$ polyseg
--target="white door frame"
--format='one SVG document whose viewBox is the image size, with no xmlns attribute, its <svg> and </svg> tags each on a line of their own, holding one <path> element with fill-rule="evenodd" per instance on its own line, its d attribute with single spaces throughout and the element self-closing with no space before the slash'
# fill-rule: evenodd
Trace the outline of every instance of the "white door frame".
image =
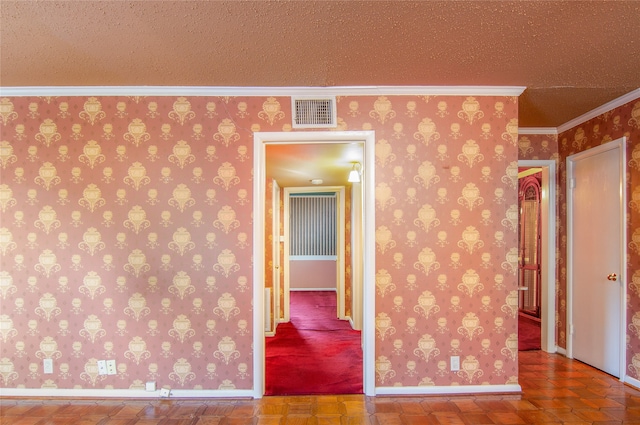
<svg viewBox="0 0 640 425">
<path fill-rule="evenodd" d="M 364 240 L 363 281 L 362 295 L 363 313 L 362 345 L 363 353 L 363 389 L 366 396 L 375 396 L 375 239 L 375 131 L 304 131 L 299 132 L 254 132 L 253 191 L 253 340 L 253 398 L 263 398 L 265 387 L 265 372 L 264 289 L 265 260 L 264 256 L 265 238 L 264 234 L 266 186 L 266 144 L 343 143 L 360 143 L 364 145 L 364 159 L 362 177 L 364 196 L 363 221 L 364 227 L 363 236 Z"/>
<path fill-rule="evenodd" d="M 627 207 L 626 184 L 626 137 L 618 139 L 567 157 L 566 162 L 567 177 L 566 182 L 567 204 L 567 326 L 566 330 L 567 340 L 567 358 L 573 358 L 573 268 L 574 264 L 573 253 L 573 213 L 574 209 L 573 200 L 573 185 L 575 170 L 575 161 L 589 156 L 596 155 L 611 150 L 618 149 L 620 164 L 620 201 L 621 205 L 620 230 L 620 255 L 619 278 L 621 282 L 620 321 L 619 339 L 620 343 L 620 381 L 625 381 L 626 371 L 626 300 L 627 294 L 626 249 L 627 245 L 626 224 Z"/>
<path fill-rule="evenodd" d="M 269 336 L 274 335 L 278 324 L 281 322 L 280 309 L 281 274 L 280 265 L 281 244 L 280 239 L 281 234 L 280 217 L 280 188 L 276 180 L 272 178 L 272 256 L 273 268 L 272 272 L 273 280 L 273 291 L 271 295 L 273 300 L 273 314 L 271 326 L 268 333 Z"/>
<path fill-rule="evenodd" d="M 541 187 L 542 191 L 541 204 L 541 251 L 543 270 L 541 277 L 541 348 L 544 352 L 554 353 L 558 350 L 556 342 L 556 323 L 555 319 L 556 309 L 556 210 L 556 160 L 518 160 L 518 167 L 542 167 L 542 178 Z"/>
<path fill-rule="evenodd" d="M 284 261 L 285 266 L 284 271 L 284 307 L 283 311 L 284 315 L 283 322 L 290 322 L 290 267 L 290 194 L 297 193 L 330 192 L 335 194 L 337 202 L 336 220 L 337 224 L 336 228 L 337 232 L 336 238 L 337 244 L 336 267 L 336 278 L 337 312 L 336 317 L 342 320 L 345 319 L 345 207 L 345 186 L 317 186 L 313 187 L 284 187 Z"/>
<path fill-rule="evenodd" d="M 350 320 L 353 329 L 362 331 L 363 316 L 362 311 L 362 302 L 358 302 L 362 299 L 363 277 L 363 265 L 362 261 L 354 261 L 354 259 L 363 258 L 363 192 L 361 183 L 353 183 L 351 187 L 351 215 L 350 219 L 351 229 L 351 267 L 352 289 L 351 312 Z"/>
</svg>

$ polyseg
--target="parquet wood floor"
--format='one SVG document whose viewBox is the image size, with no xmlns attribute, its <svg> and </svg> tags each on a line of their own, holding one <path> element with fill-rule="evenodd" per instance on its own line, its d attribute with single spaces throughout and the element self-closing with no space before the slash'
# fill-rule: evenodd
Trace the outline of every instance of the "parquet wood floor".
<svg viewBox="0 0 640 425">
<path fill-rule="evenodd" d="M 156 399 L 151 400 L 10 398 L 4 397 L 0 400 L 0 424 L 5 425 L 152 425 L 370 425 L 537 424 L 640 424 L 640 391 L 624 384 L 612 377 L 579 362 L 570 360 L 560 355 L 534 351 L 520 352 L 520 383 L 523 389 L 521 394 L 394 397 L 388 396 L 338 395 L 285 397 L 273 396 L 256 400 L 246 399 Z"/>
</svg>

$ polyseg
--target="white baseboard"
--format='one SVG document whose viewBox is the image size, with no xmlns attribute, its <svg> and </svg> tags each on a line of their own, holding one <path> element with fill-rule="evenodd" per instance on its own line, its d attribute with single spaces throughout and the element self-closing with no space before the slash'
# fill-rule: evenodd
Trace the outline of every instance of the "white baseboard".
<svg viewBox="0 0 640 425">
<path fill-rule="evenodd" d="M 191 398 L 253 398 L 255 394 L 254 390 L 190 390 L 170 389 L 170 397 L 161 397 L 159 389 L 155 391 L 134 390 L 120 389 L 41 389 L 37 388 L 33 389 L 15 388 L 0 388 L 0 395 L 3 397 L 53 397 L 82 398 Z"/>
<path fill-rule="evenodd" d="M 624 382 L 627 384 L 639 390 L 640 390 L 640 380 L 630 377 L 627 375 L 626 377 L 625 375 Z"/>
<path fill-rule="evenodd" d="M 161 397 L 160 390 L 152 391 L 137 390 L 81 389 L 34 389 L 12 388 L 0 388 L 0 395 L 4 397 L 19 397 L 82 398 L 139 398 L 151 399 L 174 398 L 256 398 L 254 390 L 187 390 L 171 389 L 170 397 Z M 378 387 L 374 390 L 376 395 L 413 395 L 478 394 L 517 393 L 522 391 L 520 385 L 462 385 L 460 386 L 416 386 L 394 387 Z M 632 378 L 628 378 L 631 384 L 640 386 L 640 382 Z"/>
<path fill-rule="evenodd" d="M 624 375 L 621 379 L 621 381 L 639 390 L 640 390 L 640 380 L 627 376 L 629 375 Z M 556 347 L 557 353 L 558 354 L 564 355 L 566 358 L 567 352 L 566 354 L 566 349 L 560 347 Z"/>
<path fill-rule="evenodd" d="M 457 394 L 484 394 L 507 393 L 518 393 L 522 391 L 521 385 L 515 384 L 513 385 L 467 385 L 445 386 L 415 386 L 393 387 L 376 387 L 375 392 L 376 395 L 434 395 Z"/>
</svg>

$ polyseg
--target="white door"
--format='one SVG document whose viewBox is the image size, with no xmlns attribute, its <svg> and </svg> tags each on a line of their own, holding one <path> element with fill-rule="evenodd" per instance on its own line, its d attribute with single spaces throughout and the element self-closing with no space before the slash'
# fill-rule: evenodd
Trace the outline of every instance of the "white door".
<svg viewBox="0 0 640 425">
<path fill-rule="evenodd" d="M 567 158 L 569 205 L 568 223 L 569 227 L 571 315 L 569 334 L 573 330 L 571 350 L 573 357 L 617 377 L 624 373 L 622 362 L 623 349 L 622 345 L 624 309 L 624 223 L 625 203 L 624 140 L 605 144 Z"/>
</svg>

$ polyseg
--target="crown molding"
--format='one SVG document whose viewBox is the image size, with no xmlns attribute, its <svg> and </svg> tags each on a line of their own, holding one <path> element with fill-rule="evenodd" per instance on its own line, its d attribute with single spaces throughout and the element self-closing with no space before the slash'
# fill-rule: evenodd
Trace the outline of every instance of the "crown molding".
<svg viewBox="0 0 640 425">
<path fill-rule="evenodd" d="M 640 98 L 640 87 L 622 96 L 600 106 L 582 115 L 559 126 L 558 125 L 557 132 L 558 134 L 562 133 L 586 122 L 616 108 Z"/>
<path fill-rule="evenodd" d="M 558 129 L 554 127 L 523 127 L 525 128 L 520 127 L 518 130 L 518 135 L 558 135 Z"/>
<path fill-rule="evenodd" d="M 203 86 L 38 86 L 31 87 L 0 87 L 0 96 L 9 97 L 44 96 L 291 96 L 295 95 L 308 96 L 319 96 L 394 95 L 437 95 L 468 96 L 520 96 L 526 87 L 518 86 L 371 86 L 317 87 L 225 87 Z"/>
<path fill-rule="evenodd" d="M 264 87 L 168 86 L 31 86 L 27 87 L 0 87 L 0 96 L 6 97 L 49 96 L 246 96 L 250 97 L 279 96 L 323 96 L 398 95 L 469 96 L 520 96 L 527 87 L 521 86 L 347 86 L 325 87 Z M 624 95 L 555 128 L 534 127 L 518 129 L 519 134 L 538 134 L 557 135 L 620 106 L 640 98 L 640 87 Z"/>
</svg>

